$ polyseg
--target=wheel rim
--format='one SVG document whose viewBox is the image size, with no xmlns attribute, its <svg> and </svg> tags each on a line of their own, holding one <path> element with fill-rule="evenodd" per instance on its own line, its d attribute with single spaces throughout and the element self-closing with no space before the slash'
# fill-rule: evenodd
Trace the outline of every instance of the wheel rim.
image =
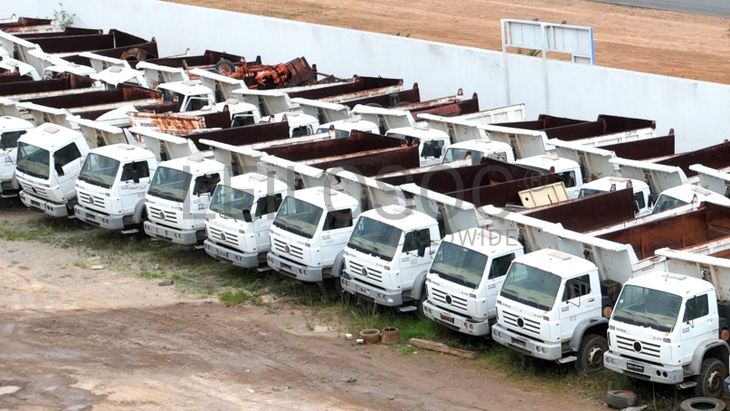
<svg viewBox="0 0 730 411">
<path fill-rule="evenodd" d="M 722 374 L 720 370 L 714 369 L 710 374 L 707 379 L 707 389 L 709 393 L 715 394 L 719 394 L 722 390 Z"/>
<path fill-rule="evenodd" d="M 587 362 L 588 368 L 592 369 L 601 367 L 603 363 L 603 349 L 599 346 L 595 346 L 588 352 Z"/>
</svg>

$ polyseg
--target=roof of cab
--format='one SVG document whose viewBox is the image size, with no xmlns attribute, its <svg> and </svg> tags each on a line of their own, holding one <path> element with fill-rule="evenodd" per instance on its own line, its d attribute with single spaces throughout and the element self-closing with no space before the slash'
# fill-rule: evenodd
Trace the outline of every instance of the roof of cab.
<svg viewBox="0 0 730 411">
<path fill-rule="evenodd" d="M 578 163 L 572 159 L 558 157 L 557 155 L 547 154 L 533 156 L 515 160 L 515 164 L 528 166 L 547 171 L 553 166 L 556 172 L 561 172 L 574 169 L 579 167 Z"/>
<path fill-rule="evenodd" d="M 597 267 L 591 261 L 557 250 L 545 248 L 516 258 L 514 261 L 557 275 L 563 278 L 571 277 L 577 274 L 581 274 L 597 270 Z"/>
<path fill-rule="evenodd" d="M 8 116 L 2 116 L 0 119 L 0 132 L 13 131 L 31 129 L 34 127 L 33 123 L 27 120 L 16 117 Z"/>
<path fill-rule="evenodd" d="M 397 228 L 403 231 L 411 231 L 417 229 L 428 228 L 438 224 L 436 219 L 424 213 L 399 205 L 390 205 L 366 211 L 362 215 Z"/>
<path fill-rule="evenodd" d="M 314 205 L 326 210 L 336 210 L 348 208 L 355 210 L 359 209 L 359 204 L 358 200 L 345 193 L 326 187 L 312 187 L 308 188 L 297 190 L 290 195 L 298 199 Z"/>
<path fill-rule="evenodd" d="M 188 156 L 161 162 L 158 166 L 187 171 L 191 174 L 196 175 L 211 173 L 224 173 L 224 164 L 210 158 L 203 157 L 200 153 L 194 153 Z"/>
<path fill-rule="evenodd" d="M 202 84 L 200 80 L 186 80 L 182 81 L 168 82 L 160 84 L 156 87 L 160 90 L 167 90 L 178 93 L 188 96 L 193 95 L 209 94 L 213 92 L 210 89 Z"/>
<path fill-rule="evenodd" d="M 272 177 L 271 178 L 259 173 L 248 173 L 232 177 L 227 185 L 233 188 L 251 193 L 256 197 L 259 197 L 268 194 L 276 193 L 288 190 L 287 184 L 280 180 Z M 224 185 L 224 182 L 219 183 Z"/>
<path fill-rule="evenodd" d="M 693 201 L 695 194 L 699 202 L 703 202 L 705 201 L 724 206 L 730 206 L 730 199 L 720 194 L 701 187 L 690 184 L 684 184 L 662 191 L 659 196 L 669 196 L 680 200 L 686 203 L 689 203 Z"/>
<path fill-rule="evenodd" d="M 393 134 L 399 134 L 405 136 L 421 139 L 450 139 L 449 135 L 445 131 L 429 127 L 427 122 L 417 122 L 414 127 L 400 127 L 391 129 L 386 132 L 386 136 L 389 136 Z"/>
<path fill-rule="evenodd" d="M 516 240 L 491 230 L 481 227 L 473 227 L 455 233 L 446 235 L 443 240 L 445 242 L 450 242 L 486 255 L 501 255 L 508 252 L 522 249 L 522 245 Z"/>
<path fill-rule="evenodd" d="M 710 282 L 697 278 L 681 274 L 677 274 L 664 271 L 654 271 L 631 279 L 627 281 L 626 285 L 630 285 L 657 290 L 683 297 L 691 297 L 712 290 L 713 286 Z"/>
<path fill-rule="evenodd" d="M 628 182 L 631 181 L 633 192 L 635 193 L 650 188 L 646 182 L 639 180 L 616 176 L 606 176 L 583 184 L 581 188 L 603 191 L 610 191 L 611 186 L 615 184 L 615 190 L 621 190 L 627 188 Z"/>
<path fill-rule="evenodd" d="M 30 130 L 19 138 L 19 142 L 27 143 L 37 147 L 51 151 L 64 146 L 77 139 L 83 139 L 82 134 L 78 131 L 62 126 L 50 123 L 45 123 L 35 128 Z"/>
<path fill-rule="evenodd" d="M 146 149 L 128 144 L 113 144 L 94 148 L 90 152 L 114 159 L 124 163 L 135 161 L 146 160 L 155 158 L 153 153 Z"/>
</svg>

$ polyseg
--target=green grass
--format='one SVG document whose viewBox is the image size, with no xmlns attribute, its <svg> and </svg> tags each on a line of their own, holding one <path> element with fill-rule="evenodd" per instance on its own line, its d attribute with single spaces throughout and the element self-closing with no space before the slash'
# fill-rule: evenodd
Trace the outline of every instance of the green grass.
<svg viewBox="0 0 730 411">
<path fill-rule="evenodd" d="M 224 304 L 229 305 L 237 305 L 244 304 L 251 300 L 252 295 L 242 289 L 238 291 L 229 291 L 223 292 L 218 294 L 219 301 Z"/>
</svg>

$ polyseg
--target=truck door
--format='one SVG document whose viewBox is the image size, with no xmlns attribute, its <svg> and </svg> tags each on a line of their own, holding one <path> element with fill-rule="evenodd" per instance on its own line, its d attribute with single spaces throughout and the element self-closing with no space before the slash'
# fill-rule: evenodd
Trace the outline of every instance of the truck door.
<svg viewBox="0 0 730 411">
<path fill-rule="evenodd" d="M 573 337 L 573 333 L 577 325 L 585 319 L 589 318 L 597 313 L 600 315 L 601 305 L 600 288 L 597 284 L 594 288 L 590 281 L 590 275 L 586 274 L 567 280 L 564 284 L 563 292 L 559 295 L 558 302 L 559 310 L 561 341 L 568 341 Z"/>
<path fill-rule="evenodd" d="M 413 287 L 415 278 L 422 272 L 428 270 L 434 254 L 438 246 L 438 241 L 432 241 L 430 228 L 421 229 L 410 231 L 405 234 L 403 249 L 398 263 L 400 267 L 400 278 L 402 289 L 407 290 Z"/>
<path fill-rule="evenodd" d="M 80 151 L 75 142 L 72 142 L 53 153 L 53 164 L 61 191 L 65 196 L 69 193 L 75 193 L 75 181 L 80 171 L 82 160 Z"/>
<path fill-rule="evenodd" d="M 716 313 L 711 313 L 709 307 L 709 299 L 707 294 L 702 294 L 686 300 L 684 311 L 680 325 L 683 358 L 691 359 L 696 348 L 699 343 L 709 338 L 718 338 L 717 330 L 718 318 Z M 645 303 L 650 305 L 650 300 Z M 663 311 L 654 311 L 658 313 Z"/>
<path fill-rule="evenodd" d="M 352 231 L 353 222 L 352 209 L 331 210 L 326 215 L 323 227 L 321 256 L 323 265 L 331 265 L 335 257 L 344 247 Z"/>
<path fill-rule="evenodd" d="M 486 284 L 486 304 L 489 309 L 488 314 L 490 317 L 496 315 L 496 301 L 499 289 L 500 289 L 507 271 L 512 261 L 515 257 L 514 252 L 506 255 L 491 258 L 487 267 L 488 269 Z"/>
<path fill-rule="evenodd" d="M 122 207 L 124 209 L 134 209 L 138 201 L 143 201 L 147 189 L 150 183 L 150 176 L 149 165 L 147 161 L 135 161 L 123 165 L 120 180 L 120 192 Z"/>
<path fill-rule="evenodd" d="M 282 200 L 282 193 L 278 193 L 259 198 L 256 203 L 256 207 L 253 222 L 253 226 L 258 250 L 265 249 L 269 247 L 269 229 L 275 217 Z"/>
<path fill-rule="evenodd" d="M 213 191 L 220 180 L 220 173 L 212 173 L 196 177 L 191 200 L 190 217 L 200 220 L 199 223 L 204 226 L 205 218 L 205 213 L 208 208 Z M 196 221 L 196 228 L 198 225 L 198 221 Z"/>
</svg>

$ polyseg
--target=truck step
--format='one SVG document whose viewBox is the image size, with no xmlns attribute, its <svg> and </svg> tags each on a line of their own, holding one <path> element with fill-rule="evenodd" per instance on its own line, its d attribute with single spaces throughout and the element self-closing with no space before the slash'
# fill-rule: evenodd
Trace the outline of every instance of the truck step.
<svg viewBox="0 0 730 411">
<path fill-rule="evenodd" d="M 417 307 L 412 305 L 405 305 L 407 306 L 403 306 L 397 307 L 397 310 L 402 313 L 413 312 L 417 310 Z"/>
<path fill-rule="evenodd" d="M 121 230 L 121 234 L 126 235 L 134 234 L 139 233 L 139 229 L 127 229 L 125 230 Z"/>
<path fill-rule="evenodd" d="M 686 381 L 677 385 L 678 388 L 683 390 L 688 388 L 692 388 L 696 386 L 697 386 L 697 382 L 693 381 Z"/>
<path fill-rule="evenodd" d="M 204 245 L 202 244 L 197 244 L 193 246 L 195 248 L 193 249 L 199 250 L 204 249 Z"/>
<path fill-rule="evenodd" d="M 563 364 L 573 362 L 577 360 L 577 357 L 575 356 L 567 356 L 562 358 L 557 361 L 558 363 Z"/>
<path fill-rule="evenodd" d="M 270 267 L 266 266 L 260 266 L 256 268 L 256 272 L 261 273 L 272 271 L 272 270 Z"/>
<path fill-rule="evenodd" d="M 0 198 L 3 199 L 17 198 L 19 196 L 16 194 L 0 194 Z"/>
</svg>

